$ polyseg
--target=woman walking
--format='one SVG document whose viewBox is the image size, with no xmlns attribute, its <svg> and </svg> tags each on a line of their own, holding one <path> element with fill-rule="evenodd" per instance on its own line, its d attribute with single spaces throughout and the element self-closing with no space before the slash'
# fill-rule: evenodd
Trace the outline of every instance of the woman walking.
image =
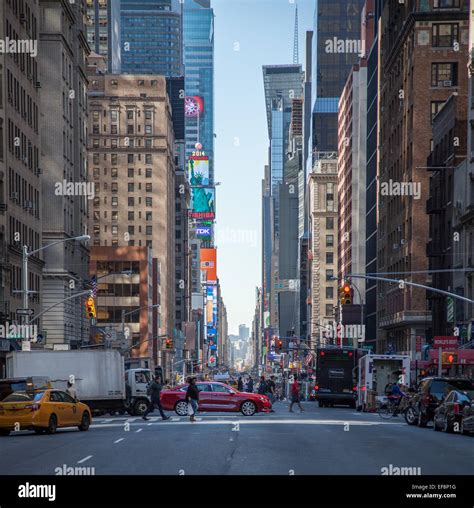
<svg viewBox="0 0 474 508">
<path fill-rule="evenodd" d="M 186 401 L 191 405 L 192 413 L 190 416 L 190 421 L 196 421 L 195 418 L 198 408 L 199 395 L 199 391 L 196 385 L 196 378 L 191 378 L 189 384 L 186 394 Z"/>
</svg>

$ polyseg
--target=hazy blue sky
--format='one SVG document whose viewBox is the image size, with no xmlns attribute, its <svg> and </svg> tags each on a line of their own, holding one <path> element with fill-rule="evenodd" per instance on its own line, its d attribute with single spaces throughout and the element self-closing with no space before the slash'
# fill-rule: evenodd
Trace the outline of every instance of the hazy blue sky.
<svg viewBox="0 0 474 508">
<path fill-rule="evenodd" d="M 218 249 L 218 271 L 229 320 L 229 334 L 237 333 L 239 324 L 251 325 L 255 307 L 255 290 L 261 283 L 261 182 L 265 165 L 268 160 L 268 134 L 263 86 L 262 65 L 293 63 L 293 42 L 295 2 L 288 0 L 212 0 L 215 16 L 215 132 L 217 136 L 215 143 L 216 182 L 221 182 L 216 197 L 217 209 L 216 242 Z M 314 9 L 314 0 L 299 0 L 299 29 L 300 63 L 304 62 L 304 50 L 305 32 L 311 29 Z"/>
</svg>

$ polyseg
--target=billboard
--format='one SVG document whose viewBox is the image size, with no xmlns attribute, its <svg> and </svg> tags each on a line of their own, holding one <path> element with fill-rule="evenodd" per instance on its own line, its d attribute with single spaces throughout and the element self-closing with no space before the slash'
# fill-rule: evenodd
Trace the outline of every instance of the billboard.
<svg viewBox="0 0 474 508">
<path fill-rule="evenodd" d="M 217 253 L 215 248 L 201 248 L 200 251 L 200 270 L 205 272 L 207 277 L 207 283 L 213 284 L 217 284 L 217 263 L 216 261 Z"/>
<path fill-rule="evenodd" d="M 188 161 L 188 178 L 191 186 L 209 186 L 210 182 L 209 175 L 209 158 L 206 156 L 191 156 Z"/>
<path fill-rule="evenodd" d="M 195 228 L 196 237 L 199 239 L 208 240 L 212 237 L 212 233 L 211 226 L 204 225 L 200 225 Z"/>
<path fill-rule="evenodd" d="M 211 187 L 193 187 L 191 190 L 191 206 L 190 217 L 196 219 L 215 219 L 215 188 Z"/>
<path fill-rule="evenodd" d="M 185 116 L 189 118 L 198 117 L 203 114 L 204 110 L 203 98 L 199 96 L 186 96 L 184 102 L 184 108 Z"/>
</svg>

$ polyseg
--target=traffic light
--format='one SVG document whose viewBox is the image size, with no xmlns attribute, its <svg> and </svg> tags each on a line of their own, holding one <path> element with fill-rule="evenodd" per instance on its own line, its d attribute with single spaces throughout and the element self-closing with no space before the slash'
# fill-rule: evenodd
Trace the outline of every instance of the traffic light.
<svg viewBox="0 0 474 508">
<path fill-rule="evenodd" d="M 351 287 L 349 283 L 344 283 L 344 285 L 339 289 L 340 303 L 343 305 L 350 305 L 352 302 L 352 291 Z"/>
<path fill-rule="evenodd" d="M 165 341 L 165 345 L 166 349 L 172 349 L 173 347 L 173 342 L 171 338 L 167 338 Z"/>
<path fill-rule="evenodd" d="M 94 299 L 93 297 L 88 297 L 86 301 L 86 310 L 87 314 L 90 319 L 96 318 L 96 311 Z"/>
<path fill-rule="evenodd" d="M 452 365 L 457 364 L 458 356 L 456 353 L 450 352 L 442 352 L 442 364 L 448 365 Z"/>
<path fill-rule="evenodd" d="M 283 345 L 283 341 L 280 339 L 276 339 L 275 343 L 276 345 L 276 349 L 278 353 L 280 353 L 282 349 Z"/>
</svg>

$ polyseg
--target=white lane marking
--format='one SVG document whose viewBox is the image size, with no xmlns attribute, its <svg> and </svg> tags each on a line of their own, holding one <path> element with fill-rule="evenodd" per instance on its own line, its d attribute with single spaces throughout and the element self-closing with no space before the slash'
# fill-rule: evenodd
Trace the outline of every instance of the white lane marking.
<svg viewBox="0 0 474 508">
<path fill-rule="evenodd" d="M 171 417 L 171 420 L 169 421 L 174 421 L 174 422 L 182 420 L 179 418 L 181 417 Z"/>
<path fill-rule="evenodd" d="M 295 420 L 255 420 L 251 421 L 247 420 L 217 420 L 211 421 L 197 420 L 193 422 L 188 420 L 186 421 L 169 421 L 167 426 L 174 425 L 229 425 L 241 424 L 244 425 L 325 425 L 345 425 L 349 424 L 355 426 L 400 425 L 407 425 L 402 421 L 392 423 L 380 421 L 369 421 L 333 420 L 321 420 L 309 419 Z M 121 424 L 111 424 L 92 426 L 101 428 L 108 427 L 122 427 Z M 147 425 L 159 425 L 158 421 L 157 423 Z M 132 425 L 143 425 L 138 423 Z"/>
<path fill-rule="evenodd" d="M 90 455 L 78 461 L 77 463 L 80 464 L 85 462 L 93 457 L 94 456 Z"/>
<path fill-rule="evenodd" d="M 151 423 L 146 424 L 149 426 L 150 426 L 153 424 Z"/>
<path fill-rule="evenodd" d="M 124 440 L 124 438 L 121 438 L 115 441 L 114 440 L 114 444 L 116 444 Z"/>
<path fill-rule="evenodd" d="M 105 419 L 100 423 L 104 424 L 105 423 L 109 423 L 115 420 L 113 419 Z"/>
<path fill-rule="evenodd" d="M 137 430 L 136 429 L 136 433 L 140 432 L 144 429 L 140 428 Z"/>
<path fill-rule="evenodd" d="M 125 423 L 129 423 L 134 422 L 139 418 L 128 418 Z"/>
</svg>

